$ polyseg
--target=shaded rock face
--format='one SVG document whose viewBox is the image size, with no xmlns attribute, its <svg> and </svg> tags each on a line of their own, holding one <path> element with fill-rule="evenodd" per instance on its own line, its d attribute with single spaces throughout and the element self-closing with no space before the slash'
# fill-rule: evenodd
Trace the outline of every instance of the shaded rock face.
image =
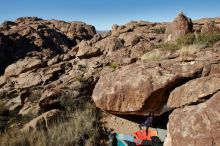
<svg viewBox="0 0 220 146">
<path fill-rule="evenodd" d="M 20 60 L 17 62 L 13 64 L 8 66 L 5 70 L 5 76 L 9 77 L 12 76 L 17 76 L 22 73 L 25 72 L 26 72 L 35 68 L 39 68 L 43 66 L 45 65 L 43 64 L 45 64 L 43 60 L 35 58 L 25 58 L 24 60 Z"/>
<path fill-rule="evenodd" d="M 208 99 L 205 103 L 201 103 L 197 105 L 188 106 L 181 109 L 177 109 L 172 112 L 169 118 L 168 131 L 168 135 L 166 141 L 164 145 L 167 146 L 181 146 L 186 145 L 199 146 L 203 145 L 208 146 L 216 146 L 220 145 L 220 111 L 220 101 L 219 103 L 220 97 L 220 92 L 218 92 Z"/>
<path fill-rule="evenodd" d="M 180 37 L 189 33 L 192 33 L 193 31 L 193 25 L 191 19 L 190 19 L 187 17 L 182 13 L 180 13 L 174 20 L 167 29 L 166 32 L 167 36 L 166 34 L 166 41 L 174 41 L 178 39 Z"/>
<path fill-rule="evenodd" d="M 96 33 L 96 31 L 94 27 L 81 22 L 70 22 L 70 23 L 62 21 L 52 20 L 51 21 L 47 20 L 43 20 L 39 18 L 33 17 L 26 17 L 22 18 L 18 18 L 13 24 L 14 25 L 8 24 L 4 24 L 6 25 L 2 31 L 3 34 L 0 34 L 0 44 L 1 48 L 0 61 L 5 63 L 1 63 L 0 70 L 1 75 L 4 71 L 5 67 L 10 64 L 17 61 L 22 58 L 26 56 L 31 56 L 29 57 L 37 56 L 43 60 L 51 59 L 53 57 L 59 54 L 63 54 L 68 52 L 73 47 L 78 43 L 83 40 L 88 40 L 92 38 Z"/>
<path fill-rule="evenodd" d="M 8 116 L 9 118 L 9 112 L 6 108 L 2 107 L 2 103 L 1 105 L 0 114 L 0 133 L 4 131 L 4 130 L 7 125 L 7 123 L 9 119 Z"/>
</svg>

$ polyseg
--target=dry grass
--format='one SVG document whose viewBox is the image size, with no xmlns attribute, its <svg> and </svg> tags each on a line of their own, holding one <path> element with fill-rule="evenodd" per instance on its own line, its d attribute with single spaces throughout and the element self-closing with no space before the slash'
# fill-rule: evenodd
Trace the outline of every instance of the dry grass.
<svg viewBox="0 0 220 146">
<path fill-rule="evenodd" d="M 180 49 L 182 47 L 178 44 L 174 43 L 159 43 L 161 44 L 154 45 L 153 48 L 163 49 L 164 50 L 175 51 Z"/>
<path fill-rule="evenodd" d="M 194 55 L 194 54 L 198 52 L 205 47 L 203 46 L 205 45 L 199 44 L 192 44 L 194 45 L 183 46 L 179 51 L 178 49 L 178 53 L 182 56 Z"/>
<path fill-rule="evenodd" d="M 85 143 L 90 146 L 94 145 L 98 142 L 96 140 L 99 136 L 99 130 L 97 126 L 98 117 L 97 116 L 97 111 L 95 107 L 95 106 L 90 103 L 87 103 L 83 108 L 76 110 L 70 114 L 69 113 L 64 116 L 66 118 L 63 118 L 59 120 L 59 124 L 57 124 L 51 128 L 46 131 L 41 130 L 28 133 L 22 133 L 19 131 L 7 132 L 0 136 L 0 145 L 5 146 L 75 146 L 79 145 L 80 146 L 85 145 Z"/>
<path fill-rule="evenodd" d="M 6 128 L 7 122 L 5 120 L 5 116 L 2 116 L 2 113 L 3 115 L 6 109 L 5 105 L 1 100 L 0 102 L 0 134 L 3 130 L 4 132 L 5 126 Z"/>
<path fill-rule="evenodd" d="M 158 61 L 162 59 L 162 57 L 159 51 L 158 50 L 154 51 L 155 50 L 152 51 L 147 53 L 142 56 L 141 59 L 143 61 Z"/>
</svg>

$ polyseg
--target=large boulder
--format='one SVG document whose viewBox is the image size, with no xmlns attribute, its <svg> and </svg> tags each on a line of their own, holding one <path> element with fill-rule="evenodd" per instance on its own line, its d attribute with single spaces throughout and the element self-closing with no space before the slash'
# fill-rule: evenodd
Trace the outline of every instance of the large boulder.
<svg viewBox="0 0 220 146">
<path fill-rule="evenodd" d="M 210 99 L 203 103 L 201 103 L 197 105 L 188 106 L 174 110 L 169 117 L 168 130 L 168 135 L 166 140 L 164 146 L 213 146 L 219 146 L 220 144 L 220 101 L 220 92 L 215 93 Z"/>
<path fill-rule="evenodd" d="M 181 80 L 195 77 L 201 72 L 202 68 L 201 63 L 183 63 L 179 62 L 175 63 L 169 62 L 169 65 L 161 67 L 161 65 L 156 63 L 146 63 L 132 64 L 124 67 L 120 69 L 101 77 L 95 87 L 93 91 L 93 99 L 98 107 L 109 112 L 117 114 L 127 114 L 146 115 L 150 112 L 155 112 L 155 114 L 160 115 L 163 111 L 163 107 L 166 103 L 170 90 L 182 82 Z"/>
<path fill-rule="evenodd" d="M 193 25 L 191 19 L 187 18 L 182 12 L 178 14 L 178 15 L 166 30 L 166 41 L 175 41 L 180 37 L 193 32 Z"/>
<path fill-rule="evenodd" d="M 196 79 L 189 82 L 177 88 L 171 92 L 168 101 L 168 107 L 172 108 L 176 108 L 181 107 L 187 105 L 193 104 L 201 102 L 205 100 L 220 90 L 220 74 L 216 74 Z"/>
<path fill-rule="evenodd" d="M 22 73 L 25 72 L 26 72 L 33 69 L 43 67 L 45 65 L 45 61 L 41 60 L 43 59 L 33 58 L 25 58 L 25 59 L 17 61 L 17 62 L 13 64 L 8 66 L 5 70 L 5 76 L 9 77 L 12 76 L 17 76 Z"/>
<path fill-rule="evenodd" d="M 82 59 L 83 58 L 88 58 L 95 57 L 101 55 L 102 52 L 101 52 L 100 48 L 92 47 L 91 43 L 90 45 L 88 41 L 82 41 L 78 46 L 73 49 L 79 50 L 78 51 L 76 55 L 78 57 Z"/>
</svg>

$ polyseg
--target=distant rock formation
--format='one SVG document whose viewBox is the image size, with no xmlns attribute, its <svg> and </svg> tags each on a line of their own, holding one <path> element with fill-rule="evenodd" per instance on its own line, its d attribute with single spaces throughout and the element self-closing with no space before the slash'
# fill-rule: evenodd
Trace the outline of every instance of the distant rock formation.
<svg viewBox="0 0 220 146">
<path fill-rule="evenodd" d="M 220 35 L 220 27 L 216 26 L 215 23 L 216 22 L 206 22 L 201 29 L 201 33 L 206 34 L 208 34 L 212 33 L 210 34 L 215 33 L 219 33 Z"/>
<path fill-rule="evenodd" d="M 175 41 L 180 37 L 193 32 L 193 24 L 190 18 L 189 18 L 183 14 L 183 12 L 179 13 L 178 15 L 169 26 L 166 30 L 166 34 L 167 34 L 165 39 L 167 42 L 171 41 Z"/>
</svg>

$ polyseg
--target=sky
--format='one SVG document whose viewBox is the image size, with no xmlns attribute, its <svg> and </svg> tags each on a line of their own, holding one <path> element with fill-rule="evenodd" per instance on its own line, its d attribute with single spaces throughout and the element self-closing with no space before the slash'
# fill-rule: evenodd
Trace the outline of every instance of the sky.
<svg viewBox="0 0 220 146">
<path fill-rule="evenodd" d="M 36 16 L 45 19 L 55 19 L 67 21 L 82 21 L 95 26 L 97 30 L 109 30 L 113 24 L 121 25 L 133 20 L 142 20 L 156 22 L 161 22 L 172 21 L 178 13 L 178 12 L 182 11 L 189 17 L 193 19 L 208 17 L 220 17 L 220 0 L 0 0 L 1 3 L 0 8 L 0 22 L 7 20 L 14 21 L 17 17 L 32 16 Z"/>
</svg>

